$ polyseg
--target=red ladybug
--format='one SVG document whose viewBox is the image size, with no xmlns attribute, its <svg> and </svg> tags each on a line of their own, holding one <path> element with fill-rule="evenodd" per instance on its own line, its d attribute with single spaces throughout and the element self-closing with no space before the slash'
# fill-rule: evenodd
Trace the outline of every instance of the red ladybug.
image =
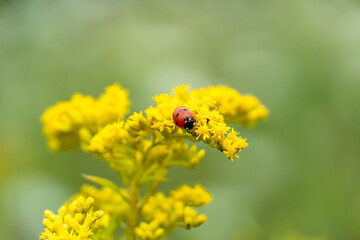
<svg viewBox="0 0 360 240">
<path fill-rule="evenodd" d="M 196 121 L 195 118 L 193 114 L 190 110 L 185 107 L 179 107 L 175 109 L 173 113 L 173 120 L 176 125 L 181 128 L 183 128 L 187 130 L 191 130 L 194 126 Z"/>
</svg>

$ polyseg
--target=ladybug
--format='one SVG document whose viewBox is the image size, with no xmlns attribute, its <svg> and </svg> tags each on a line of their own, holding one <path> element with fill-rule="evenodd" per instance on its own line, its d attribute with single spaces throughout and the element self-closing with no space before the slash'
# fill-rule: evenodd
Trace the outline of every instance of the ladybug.
<svg viewBox="0 0 360 240">
<path fill-rule="evenodd" d="M 196 121 L 194 116 L 193 114 L 188 108 L 184 107 L 179 107 L 175 109 L 173 113 L 173 120 L 176 126 L 183 128 L 187 130 L 191 130 L 194 126 Z"/>
</svg>

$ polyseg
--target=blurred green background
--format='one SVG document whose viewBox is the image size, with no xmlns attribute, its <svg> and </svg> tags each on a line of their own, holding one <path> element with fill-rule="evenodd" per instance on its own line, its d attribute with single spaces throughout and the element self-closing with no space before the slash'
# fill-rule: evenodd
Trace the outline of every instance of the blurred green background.
<svg viewBox="0 0 360 240">
<path fill-rule="evenodd" d="M 41 223 L 44 208 L 55 211 L 86 182 L 79 174 L 84 173 L 117 179 L 106 164 L 95 157 L 79 151 L 68 153 L 51 153 L 46 147 L 39 119 L 44 110 L 58 101 L 68 100 L 74 92 L 98 96 L 106 86 L 117 82 L 129 90 L 132 103 L 131 112 L 142 110 L 153 104 L 151 97 L 156 94 L 167 93 L 177 84 L 190 84 L 193 88 L 224 84 L 246 93 L 256 95 L 271 112 L 269 119 L 251 129 L 235 126 L 251 145 L 240 154 L 240 159 L 232 162 L 222 154 L 201 144 L 208 152 L 204 160 L 195 170 L 173 169 L 169 175 L 170 181 L 163 184 L 162 190 L 167 191 L 185 183 L 202 183 L 213 195 L 215 200 L 198 211 L 208 214 L 208 221 L 201 227 L 190 231 L 179 229 L 167 239 L 205 239 L 216 240 L 241 238 L 241 240 L 278 239 L 290 232 L 296 231 L 306 236 L 323 236 L 333 240 L 360 240 L 360 2 L 353 0 L 324 1 L 310 0 L 259 0 L 191 1 L 67 0 L 1 0 L 0 8 L 0 239 L 37 239 L 43 228 Z"/>
</svg>

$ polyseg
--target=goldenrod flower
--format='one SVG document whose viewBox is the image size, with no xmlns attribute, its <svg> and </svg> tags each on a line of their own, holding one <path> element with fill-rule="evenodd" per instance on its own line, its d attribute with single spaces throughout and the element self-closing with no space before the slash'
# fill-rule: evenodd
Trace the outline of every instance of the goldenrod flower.
<svg viewBox="0 0 360 240">
<path fill-rule="evenodd" d="M 128 140 L 127 135 L 131 136 L 130 144 L 144 142 L 150 134 L 156 138 L 167 137 L 171 134 L 183 135 L 191 140 L 189 135 L 182 129 L 176 127 L 172 119 L 172 112 L 179 106 L 186 106 L 194 113 L 196 120 L 196 125 L 189 133 L 194 137 L 193 141 L 201 140 L 225 153 L 228 158 L 233 159 L 243 148 L 247 147 L 246 139 L 241 138 L 238 134 L 234 134 L 235 130 L 227 126 L 224 121 L 224 117 L 248 125 L 253 125 L 258 120 L 267 116 L 267 111 L 254 96 L 242 96 L 236 91 L 230 88 L 222 86 L 194 90 L 187 94 L 188 86 L 180 86 L 174 89 L 175 95 L 162 94 L 154 97 L 156 103 L 156 107 L 150 107 L 145 110 L 146 117 L 143 116 L 142 112 L 132 114 L 125 123 L 125 128 L 120 122 L 110 127 L 108 126 L 99 133 L 104 139 L 100 141 L 98 136 L 91 140 L 90 150 L 103 154 L 106 149 L 107 153 L 117 151 L 118 156 L 126 154 L 124 143 Z M 118 134 L 122 141 L 116 142 L 114 136 Z M 106 131 L 109 132 L 108 137 L 109 139 L 105 139 Z M 102 145 L 99 141 L 106 143 Z M 115 141 L 108 141 L 110 138 Z M 122 128 L 117 130 L 115 127 Z"/>
<path fill-rule="evenodd" d="M 145 123 L 145 118 L 140 114 L 135 113 L 134 115 L 130 116 L 125 125 L 121 122 L 110 124 L 99 131 L 90 141 L 89 150 L 102 155 L 102 156 L 116 172 L 120 173 L 126 183 L 135 173 L 141 175 L 143 182 L 147 181 L 151 175 L 159 175 L 165 169 L 172 166 L 181 166 L 189 168 L 195 167 L 201 160 L 205 154 L 204 150 L 198 151 L 196 146 L 189 147 L 185 142 L 183 138 L 164 138 L 160 133 L 150 129 Z M 152 133 L 156 136 L 152 141 L 147 140 L 148 135 Z"/>
<path fill-rule="evenodd" d="M 199 207 L 210 202 L 213 198 L 200 184 L 193 187 L 184 185 L 166 196 L 157 190 L 160 182 L 165 181 L 167 172 L 170 167 L 179 166 L 190 168 L 197 166 L 205 155 L 205 151 L 190 143 L 200 141 L 223 152 L 232 161 L 242 149 L 248 146 L 246 139 L 241 137 L 238 131 L 228 126 L 224 121 L 230 121 L 250 126 L 268 115 L 266 108 L 253 96 L 245 96 L 230 88 L 223 86 L 206 88 L 188 91 L 188 86 L 180 86 L 174 89 L 172 94 L 161 94 L 154 97 L 155 106 L 151 106 L 143 112 L 134 113 L 125 120 L 124 116 L 128 110 L 129 102 L 127 98 L 127 92 L 116 84 L 107 88 L 105 93 L 98 99 L 76 93 L 69 102 L 59 103 L 45 111 L 42 117 L 44 124 L 43 130 L 48 140 L 49 147 L 53 150 L 66 150 L 76 148 L 79 142 L 85 151 L 95 153 L 105 160 L 121 179 L 125 186 L 119 187 L 109 180 L 99 177 L 83 175 L 87 179 L 101 185 L 100 189 L 85 184 L 79 193 L 74 196 L 70 202 L 60 209 L 58 216 L 46 210 L 46 217 L 44 221 L 45 231 L 41 236 L 42 239 L 81 240 L 112 240 L 119 230 L 130 240 L 160 240 L 167 236 L 177 227 L 191 228 L 201 226 L 206 220 L 206 216 L 202 214 L 198 215 L 194 207 Z M 172 115 L 174 110 L 181 106 L 188 108 L 193 114 L 196 121 L 192 129 L 179 128 L 174 124 Z"/>
<path fill-rule="evenodd" d="M 170 196 L 166 197 L 163 193 L 158 193 L 149 199 L 142 209 L 142 214 L 144 221 L 149 222 L 156 221 L 161 228 L 165 230 L 166 234 L 171 233 L 175 227 L 180 226 L 188 229 L 199 226 L 206 221 L 206 215 L 197 215 L 197 212 L 191 207 L 199 207 L 210 202 L 212 200 L 212 196 L 201 186 L 197 185 L 193 188 L 183 184 L 183 186 L 174 191 L 172 191 Z"/>
<path fill-rule="evenodd" d="M 90 197 L 86 199 L 79 197 L 74 201 L 61 207 L 58 212 L 58 216 L 49 210 L 44 211 L 45 220 L 44 218 L 43 223 L 46 231 L 41 234 L 40 239 L 63 240 L 91 240 L 90 236 L 94 234 L 98 230 L 95 228 L 93 228 L 93 224 L 103 215 L 103 211 L 99 211 L 93 212 L 92 208 L 94 201 L 94 199 Z"/>
<path fill-rule="evenodd" d="M 80 142 L 85 151 L 89 141 L 99 128 L 107 124 L 123 119 L 125 115 L 128 111 L 129 105 L 128 95 L 127 91 L 122 88 L 117 84 L 113 84 L 115 85 L 107 87 L 104 94 L 102 94 L 97 100 L 90 96 L 84 96 L 79 93 L 73 95 L 70 101 L 64 102 L 60 102 L 46 110 L 40 119 L 44 123 L 43 132 L 47 138 L 49 148 L 54 151 L 75 149 Z"/>
<path fill-rule="evenodd" d="M 90 197 L 94 198 L 95 202 L 94 203 L 94 209 L 97 210 L 101 209 L 103 212 L 112 216 L 123 217 L 125 216 L 128 210 L 129 206 L 119 194 L 115 192 L 110 188 L 106 187 L 102 187 L 101 189 L 98 189 L 92 186 L 88 185 L 83 185 L 81 188 L 80 194 L 85 197 Z M 125 192 L 124 190 L 124 194 L 126 194 Z"/>
<path fill-rule="evenodd" d="M 153 222 L 147 223 L 143 222 L 139 225 L 140 226 L 135 228 L 135 233 L 138 238 L 142 240 L 156 240 L 163 239 L 164 235 L 164 229 L 159 227 L 159 223 L 155 220 L 151 221 Z"/>
<path fill-rule="evenodd" d="M 97 230 L 91 238 L 91 239 L 95 240 L 114 239 L 117 230 L 122 222 L 126 221 L 126 217 L 128 216 L 130 209 L 128 204 L 120 194 L 112 189 L 108 187 L 103 187 L 99 189 L 93 186 L 87 185 L 82 185 L 80 193 L 73 196 L 71 201 L 80 197 L 88 198 L 90 197 L 94 199 L 93 209 L 94 211 L 101 210 L 103 213 L 102 217 L 94 223 L 92 228 Z M 120 192 L 125 196 L 127 194 L 125 190 L 119 188 L 119 192 Z M 113 230 L 109 230 L 110 227 Z"/>
<path fill-rule="evenodd" d="M 175 95 L 162 94 L 154 97 L 156 103 L 156 107 L 151 107 L 145 110 L 148 122 L 150 128 L 161 132 L 166 137 L 172 134 L 178 134 L 186 136 L 193 141 L 200 140 L 226 153 L 226 156 L 232 160 L 244 148 L 248 146 L 245 139 L 241 138 L 238 134 L 234 134 L 234 130 L 226 125 L 224 121 L 224 117 L 238 120 L 237 122 L 243 123 L 247 125 L 253 125 L 258 120 L 267 116 L 267 110 L 256 100 L 256 104 L 253 103 L 256 98 L 248 96 L 242 96 L 234 90 L 227 87 L 215 87 L 196 90 L 187 93 L 187 86 L 180 86 L 174 89 Z M 190 109 L 195 116 L 196 122 L 195 126 L 189 133 L 195 138 L 190 138 L 189 134 L 176 127 L 172 120 L 172 112 L 179 106 L 185 106 Z M 253 115 L 254 111 L 258 112 L 261 108 L 264 115 Z M 229 110 L 233 107 L 235 109 Z"/>
<path fill-rule="evenodd" d="M 190 206 L 199 207 L 210 202 L 212 198 L 211 194 L 204 189 L 199 183 L 192 188 L 187 185 L 182 186 L 176 190 L 171 192 L 171 197 L 186 204 Z"/>
<path fill-rule="evenodd" d="M 258 120 L 266 118 L 268 115 L 268 111 L 260 102 L 256 97 L 249 95 L 242 95 L 237 91 L 226 86 L 215 86 L 217 87 L 212 87 L 193 90 L 189 94 L 194 97 L 201 98 L 205 97 L 213 101 L 214 107 L 216 107 L 223 116 L 225 117 L 226 121 L 229 121 L 243 124 L 247 126 L 251 126 L 255 125 Z"/>
</svg>

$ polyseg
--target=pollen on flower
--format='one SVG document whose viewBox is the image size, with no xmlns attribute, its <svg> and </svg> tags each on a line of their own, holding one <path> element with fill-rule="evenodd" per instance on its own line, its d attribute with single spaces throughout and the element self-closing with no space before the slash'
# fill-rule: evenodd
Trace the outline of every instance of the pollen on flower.
<svg viewBox="0 0 360 240">
<path fill-rule="evenodd" d="M 65 205 L 60 208 L 57 215 L 48 210 L 44 212 L 45 219 L 43 220 L 43 224 L 46 230 L 40 235 L 39 239 L 54 239 L 59 240 L 63 239 L 72 240 L 90 240 L 90 236 L 99 229 L 93 228 L 93 224 L 104 214 L 101 210 L 93 212 L 93 207 L 94 199 L 90 197 L 85 199 L 81 196 L 74 201 Z"/>
<path fill-rule="evenodd" d="M 97 99 L 90 96 L 84 96 L 78 93 L 73 95 L 70 101 L 60 102 L 49 108 L 42 115 L 41 120 L 44 124 L 43 128 L 43 132 L 47 138 L 49 148 L 54 151 L 65 150 L 71 150 L 77 148 L 80 143 L 84 150 L 87 150 L 88 143 L 92 136 L 97 132 L 99 128 L 107 124 L 123 119 L 127 113 L 129 107 L 128 92 L 117 84 L 113 84 L 115 85 L 107 87 L 104 94 L 103 94 Z"/>
</svg>

